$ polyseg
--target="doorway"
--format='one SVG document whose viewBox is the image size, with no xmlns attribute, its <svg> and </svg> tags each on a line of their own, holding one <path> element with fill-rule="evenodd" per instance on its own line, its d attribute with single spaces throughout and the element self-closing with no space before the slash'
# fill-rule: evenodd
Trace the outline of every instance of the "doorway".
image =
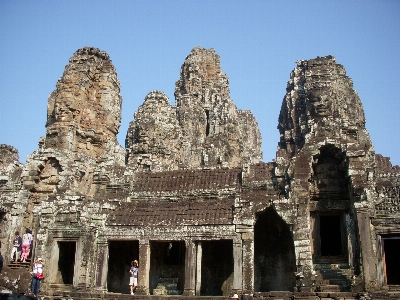
<svg viewBox="0 0 400 300">
<path fill-rule="evenodd" d="M 107 288 L 108 292 L 120 293 L 125 294 L 130 294 L 129 281 L 129 270 L 131 266 L 131 261 L 135 260 L 139 260 L 139 241 L 109 241 L 108 273 L 107 274 Z M 140 267 L 140 260 L 139 262 L 139 269 Z"/>
<path fill-rule="evenodd" d="M 277 213 L 274 209 L 269 208 L 265 211 L 257 215 L 257 220 L 254 227 L 254 288 L 256 292 L 283 291 L 292 291 L 295 284 L 294 272 L 296 271 L 296 263 L 293 236 L 289 227 L 281 217 Z"/>
<path fill-rule="evenodd" d="M 73 284 L 74 272 L 75 265 L 76 243 L 75 241 L 59 241 L 57 242 L 59 254 L 58 265 L 58 281 L 63 284 Z"/>
<path fill-rule="evenodd" d="M 343 255 L 342 250 L 342 242 L 340 220 L 340 215 L 320 215 L 320 238 L 321 256 L 338 256 Z"/>
<path fill-rule="evenodd" d="M 400 236 L 383 236 L 382 240 L 383 240 L 384 257 L 384 261 L 386 274 L 386 281 L 388 285 L 400 285 L 400 261 L 399 257 L 400 247 Z"/>
<path fill-rule="evenodd" d="M 311 212 L 312 237 L 313 243 L 312 241 L 313 260 L 317 263 L 343 263 L 348 260 L 347 253 L 347 238 L 345 222 L 345 214 L 338 212 L 315 212 Z"/>
<path fill-rule="evenodd" d="M 227 289 L 230 293 L 233 282 L 234 261 L 233 263 L 233 240 L 218 240 L 214 241 L 202 241 L 202 250 L 201 273 L 201 281 L 200 296 L 222 296 L 227 294 Z"/>
<path fill-rule="evenodd" d="M 150 293 L 153 294 L 154 290 L 159 287 L 165 287 L 168 295 L 177 295 L 182 294 L 183 290 L 185 269 L 185 256 L 186 250 L 184 241 L 152 241 L 150 244 L 151 257 L 150 255 L 150 274 L 149 283 Z"/>
</svg>

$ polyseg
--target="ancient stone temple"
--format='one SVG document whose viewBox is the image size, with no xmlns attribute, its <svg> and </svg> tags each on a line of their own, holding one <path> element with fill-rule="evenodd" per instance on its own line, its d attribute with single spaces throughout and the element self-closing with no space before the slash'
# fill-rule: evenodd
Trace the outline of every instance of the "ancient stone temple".
<svg viewBox="0 0 400 300">
<path fill-rule="evenodd" d="M 147 298 L 172 295 L 176 298 L 228 298 L 237 293 L 242 299 L 263 298 L 286 299 L 380 299 L 400 297 L 400 221 L 400 167 L 391 165 L 390 159 L 376 153 L 366 128 L 362 104 L 344 68 L 331 56 L 299 61 L 290 75 L 278 120 L 280 136 L 275 161 L 262 163 L 261 137 L 257 121 L 250 111 L 238 110 L 230 96 L 228 76 L 222 71 L 219 56 L 213 49 L 194 48 L 184 61 L 176 85 L 174 106 L 162 91 L 150 91 L 136 111 L 126 134 L 125 149 L 119 145 L 116 136 L 120 128 L 122 99 L 116 71 L 107 53 L 95 48 L 86 47 L 75 52 L 49 98 L 47 110 L 46 135 L 39 139 L 38 149 L 29 156 L 25 165 L 18 162 L 18 151 L 12 146 L 0 145 L 0 209 L 1 249 L 6 262 L 2 276 L 16 274 L 24 279 L 36 257 L 44 257 L 45 265 L 41 293 L 46 299 Z M 26 228 L 33 229 L 35 240 L 27 263 L 9 263 L 14 231 L 25 232 Z M 138 284 L 134 296 L 130 295 L 128 271 L 132 260 L 139 260 Z M 11 292 L 26 293 L 30 276 L 24 286 L 22 281 Z"/>
</svg>

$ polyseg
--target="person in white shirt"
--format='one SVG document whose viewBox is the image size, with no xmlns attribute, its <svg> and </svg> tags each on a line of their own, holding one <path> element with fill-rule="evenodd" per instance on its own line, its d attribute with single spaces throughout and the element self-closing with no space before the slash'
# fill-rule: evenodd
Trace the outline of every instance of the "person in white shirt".
<svg viewBox="0 0 400 300">
<path fill-rule="evenodd" d="M 40 256 L 35 263 L 33 267 L 32 277 L 31 288 L 31 292 L 35 295 L 39 294 L 40 290 L 40 281 L 43 279 L 40 279 L 40 274 L 43 275 L 43 267 L 44 267 L 42 258 Z M 38 276 L 39 274 L 39 278 Z"/>
</svg>

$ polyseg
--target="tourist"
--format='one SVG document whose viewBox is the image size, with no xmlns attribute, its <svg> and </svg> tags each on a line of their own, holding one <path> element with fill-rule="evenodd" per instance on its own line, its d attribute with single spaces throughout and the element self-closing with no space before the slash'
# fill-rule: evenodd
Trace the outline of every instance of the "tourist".
<svg viewBox="0 0 400 300">
<path fill-rule="evenodd" d="M 0 251 L 0 274 L 2 271 L 4 260 L 4 259 Z"/>
<path fill-rule="evenodd" d="M 26 260 L 28 257 L 30 251 L 31 243 L 31 242 L 33 238 L 30 229 L 27 228 L 25 233 L 22 238 L 22 251 L 21 260 L 22 262 L 26 262 Z"/>
<path fill-rule="evenodd" d="M 32 278 L 31 287 L 31 291 L 35 296 L 40 293 L 40 282 L 43 278 L 43 267 L 44 269 L 43 261 L 41 257 L 39 257 L 35 263 L 33 267 Z"/>
<path fill-rule="evenodd" d="M 19 235 L 19 233 L 17 230 L 15 233 L 15 238 L 13 242 L 13 247 L 11 252 L 10 259 L 11 262 L 15 261 L 15 262 L 19 260 L 21 254 L 22 248 L 22 239 Z M 14 261 L 14 253 L 16 257 Z"/>
<path fill-rule="evenodd" d="M 31 229 L 29 229 L 29 232 L 32 236 L 32 238 L 30 242 L 30 245 L 28 257 L 30 257 L 32 254 L 33 245 L 34 235 Z"/>
<path fill-rule="evenodd" d="M 131 267 L 129 271 L 130 275 L 130 281 L 129 283 L 130 287 L 131 295 L 134 295 L 134 291 L 135 291 L 137 286 L 138 272 L 138 262 L 139 261 L 135 260 L 131 262 Z"/>
</svg>

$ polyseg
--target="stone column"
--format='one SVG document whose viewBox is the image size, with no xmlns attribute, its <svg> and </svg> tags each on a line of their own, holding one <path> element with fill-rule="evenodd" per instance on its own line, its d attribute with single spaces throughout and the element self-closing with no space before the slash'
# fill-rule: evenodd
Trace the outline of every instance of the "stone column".
<svg viewBox="0 0 400 300">
<path fill-rule="evenodd" d="M 194 296 L 195 294 L 195 265 L 196 267 L 195 258 L 196 258 L 195 253 L 195 245 L 192 240 L 188 240 L 184 242 L 186 247 L 185 256 L 185 278 L 183 295 L 186 296 Z"/>
<path fill-rule="evenodd" d="M 360 243 L 362 263 L 362 270 L 364 278 L 365 290 L 368 291 L 372 291 L 377 289 L 377 271 L 376 267 L 371 239 L 370 220 L 367 208 L 361 207 L 356 209 L 357 217 L 358 231 Z"/>
<path fill-rule="evenodd" d="M 233 250 L 234 268 L 233 289 L 233 293 L 242 294 L 243 271 L 243 258 L 242 260 L 243 255 L 242 240 L 238 240 L 234 239 L 233 244 Z"/>
<path fill-rule="evenodd" d="M 106 241 L 99 241 L 97 244 L 97 256 L 95 270 L 95 285 L 97 290 L 101 290 L 106 291 L 107 289 L 107 285 L 108 263 L 108 242 Z"/>
<path fill-rule="evenodd" d="M 200 296 L 201 288 L 201 270 L 202 252 L 202 244 L 200 240 L 199 242 L 197 242 L 196 261 L 196 273 L 195 292 L 196 296 Z"/>
<path fill-rule="evenodd" d="M 138 281 L 138 285 L 136 289 L 135 294 L 140 295 L 149 295 L 150 293 L 149 285 L 150 267 L 150 245 L 149 240 L 139 240 L 139 264 Z"/>
<path fill-rule="evenodd" d="M 243 291 L 243 295 L 252 295 L 254 292 L 254 232 L 246 232 L 242 233 L 243 253 L 243 287 L 242 285 Z"/>
</svg>

